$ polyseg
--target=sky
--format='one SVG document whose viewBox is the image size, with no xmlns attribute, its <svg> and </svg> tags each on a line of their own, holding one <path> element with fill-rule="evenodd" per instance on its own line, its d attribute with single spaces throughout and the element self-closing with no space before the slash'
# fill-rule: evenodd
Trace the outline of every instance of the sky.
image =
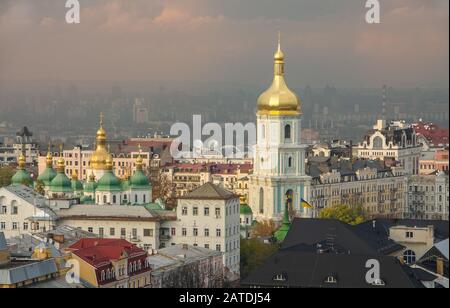
<svg viewBox="0 0 450 308">
<path fill-rule="evenodd" d="M 369 24 L 365 23 L 365 0 L 124 0 L 81 0 L 81 24 L 65 23 L 65 0 L 0 0 L 0 81 L 59 80 L 169 81 L 214 82 L 258 85 L 270 83 L 272 76 L 272 58 L 276 47 L 277 33 L 281 30 L 283 48 L 286 55 L 287 81 L 295 87 L 331 85 L 350 88 L 366 87 L 377 88 L 384 84 L 396 87 L 449 87 L 449 0 L 381 0 L 381 24 Z"/>
</svg>

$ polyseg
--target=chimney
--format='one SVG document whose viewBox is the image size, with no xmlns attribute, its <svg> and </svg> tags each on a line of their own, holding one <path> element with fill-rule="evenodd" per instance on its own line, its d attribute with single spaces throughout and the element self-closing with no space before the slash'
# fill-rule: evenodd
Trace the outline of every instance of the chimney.
<svg viewBox="0 0 450 308">
<path fill-rule="evenodd" d="M 437 258 L 436 263 L 436 273 L 441 276 L 445 275 L 444 274 L 444 259 L 442 258 Z"/>
</svg>

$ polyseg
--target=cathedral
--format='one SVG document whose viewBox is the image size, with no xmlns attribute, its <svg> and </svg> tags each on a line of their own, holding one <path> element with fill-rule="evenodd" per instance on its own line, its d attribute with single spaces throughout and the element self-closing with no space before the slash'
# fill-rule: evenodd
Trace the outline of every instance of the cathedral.
<svg viewBox="0 0 450 308">
<path fill-rule="evenodd" d="M 302 200 L 309 200 L 310 182 L 310 177 L 305 174 L 306 145 L 301 144 L 301 125 L 302 117 L 301 102 L 298 96 L 288 88 L 284 77 L 285 69 L 285 56 L 281 48 L 281 44 L 279 39 L 277 51 L 274 56 L 274 77 L 272 85 L 259 97 L 257 104 L 257 141 L 255 149 L 254 166 L 254 173 L 251 177 L 250 181 L 249 202 L 256 219 L 273 219 L 277 221 L 281 220 L 285 211 L 286 199 L 290 211 L 301 217 L 312 217 L 311 209 L 302 206 Z"/>
<path fill-rule="evenodd" d="M 43 185 L 42 189 L 48 199 L 74 199 L 79 198 L 80 202 L 84 204 L 109 205 L 144 205 L 152 203 L 152 190 L 150 182 L 144 172 L 142 155 L 138 156 L 135 162 L 136 171 L 133 175 L 129 174 L 123 178 L 118 178 L 114 172 L 114 163 L 112 155 L 108 152 L 106 143 L 107 139 L 106 132 L 103 127 L 103 119 L 101 119 L 99 128 L 96 135 L 96 149 L 92 155 L 89 165 L 89 179 L 84 183 L 79 180 L 77 173 L 74 173 L 70 179 L 65 172 L 66 163 L 61 151 L 61 155 L 57 161 L 55 171 L 53 167 L 53 156 L 49 149 L 46 159 L 46 169 L 38 177 L 34 185 Z M 25 158 L 22 153 L 19 159 L 19 165 L 18 170 L 12 179 L 12 185 L 22 185 L 33 186 L 33 181 L 25 168 Z"/>
</svg>

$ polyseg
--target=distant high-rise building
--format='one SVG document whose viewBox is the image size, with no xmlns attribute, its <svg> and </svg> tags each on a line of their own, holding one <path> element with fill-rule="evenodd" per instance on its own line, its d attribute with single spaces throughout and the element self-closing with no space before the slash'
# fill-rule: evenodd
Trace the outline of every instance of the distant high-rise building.
<svg viewBox="0 0 450 308">
<path fill-rule="evenodd" d="M 149 119 L 149 110 L 147 105 L 146 107 L 145 100 L 142 98 L 136 98 L 134 103 L 133 110 L 133 119 L 134 123 L 139 124 L 144 124 L 148 123 Z"/>
</svg>

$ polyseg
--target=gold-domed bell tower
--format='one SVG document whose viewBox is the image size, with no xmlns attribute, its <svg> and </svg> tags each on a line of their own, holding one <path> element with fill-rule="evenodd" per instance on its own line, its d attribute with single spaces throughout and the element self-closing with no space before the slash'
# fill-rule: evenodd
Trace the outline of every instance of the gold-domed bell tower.
<svg viewBox="0 0 450 308">
<path fill-rule="evenodd" d="M 257 103 L 257 143 L 255 148 L 254 167 L 254 173 L 250 178 L 249 204 L 256 219 L 272 219 L 282 221 L 286 196 L 293 200 L 292 205 L 302 217 L 304 212 L 301 206 L 301 199 L 309 200 L 309 193 L 310 179 L 305 173 L 305 159 L 306 145 L 301 145 L 301 122 L 302 118 L 301 102 L 298 96 L 287 85 L 285 78 L 285 56 L 281 44 L 281 37 L 279 34 L 277 50 L 274 55 L 274 76 L 271 86 L 259 96 Z"/>
<path fill-rule="evenodd" d="M 96 137 L 96 148 L 92 155 L 90 163 L 90 173 L 94 174 L 96 179 L 100 179 L 108 170 L 107 161 L 111 158 L 106 146 L 107 136 L 106 132 L 103 126 L 104 124 L 104 117 L 102 112 L 100 115 L 100 126 L 97 132 Z"/>
</svg>

